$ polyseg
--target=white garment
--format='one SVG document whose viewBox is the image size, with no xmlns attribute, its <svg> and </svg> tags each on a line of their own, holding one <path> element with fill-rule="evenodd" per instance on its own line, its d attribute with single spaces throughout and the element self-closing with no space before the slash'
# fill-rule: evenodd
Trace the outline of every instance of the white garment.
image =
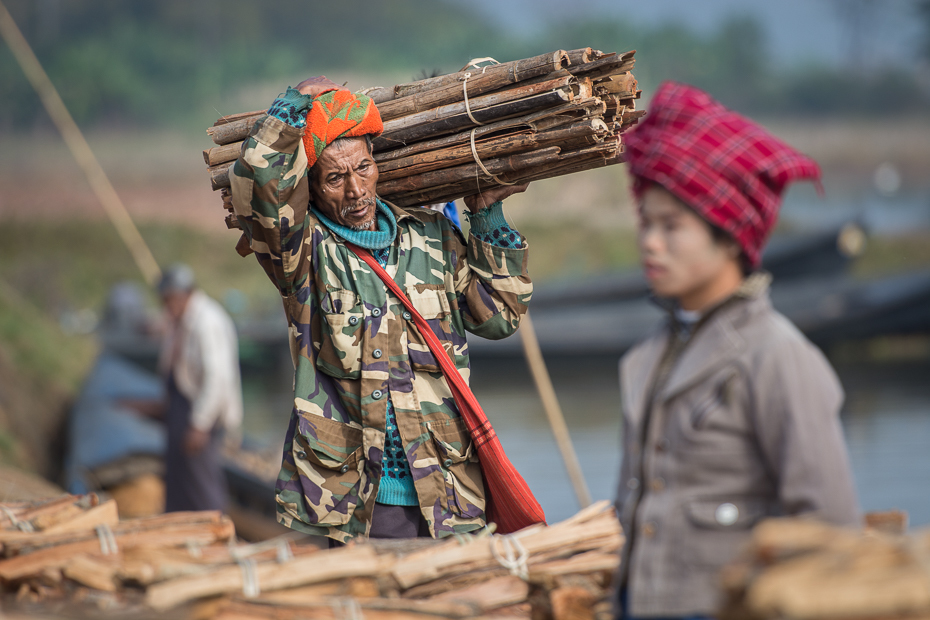
<svg viewBox="0 0 930 620">
<path fill-rule="evenodd" d="M 242 418 L 242 395 L 238 356 L 238 341 L 233 321 L 218 303 L 200 291 L 193 291 L 179 324 L 171 323 L 162 346 L 159 367 L 165 377 L 171 371 L 179 391 L 191 401 L 191 426 L 203 431 L 209 431 L 217 424 L 229 432 L 240 426 Z"/>
</svg>

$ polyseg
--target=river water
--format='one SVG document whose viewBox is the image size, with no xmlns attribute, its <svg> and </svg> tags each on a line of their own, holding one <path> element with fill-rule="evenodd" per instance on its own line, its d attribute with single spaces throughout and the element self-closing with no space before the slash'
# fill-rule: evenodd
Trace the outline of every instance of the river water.
<svg viewBox="0 0 930 620">
<path fill-rule="evenodd" d="M 861 504 L 864 510 L 904 509 L 909 513 L 911 525 L 930 525 L 930 360 L 906 362 L 842 364 L 835 366 L 847 393 L 842 418 Z M 567 517 L 578 510 L 578 504 L 530 376 L 521 359 L 473 359 L 472 387 L 495 427 L 510 458 L 526 480 L 544 508 L 550 523 Z M 598 357 L 584 360 L 561 358 L 548 360 L 550 371 L 587 484 L 594 499 L 613 499 L 619 470 L 620 446 L 617 358 Z M 282 440 L 290 409 L 290 378 L 285 370 L 271 377 L 246 374 L 244 380 L 246 403 L 245 431 L 255 440 L 277 445 Z"/>
</svg>

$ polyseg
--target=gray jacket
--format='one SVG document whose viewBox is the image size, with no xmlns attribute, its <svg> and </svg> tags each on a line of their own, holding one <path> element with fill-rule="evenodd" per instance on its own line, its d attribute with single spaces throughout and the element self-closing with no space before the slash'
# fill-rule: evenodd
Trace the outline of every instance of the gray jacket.
<svg viewBox="0 0 930 620">
<path fill-rule="evenodd" d="M 788 320 L 772 308 L 768 295 L 768 275 L 759 273 L 749 278 L 738 293 L 702 319 L 689 339 L 681 335 L 674 318 L 670 327 L 626 353 L 620 367 L 624 447 L 617 503 L 618 513 L 627 537 L 619 578 L 626 586 L 630 613 L 634 616 L 678 616 L 714 613 L 718 607 L 718 570 L 733 558 L 755 523 L 766 516 L 809 514 L 836 524 L 858 524 L 859 514 L 839 413 L 844 392 L 826 358 Z"/>
</svg>

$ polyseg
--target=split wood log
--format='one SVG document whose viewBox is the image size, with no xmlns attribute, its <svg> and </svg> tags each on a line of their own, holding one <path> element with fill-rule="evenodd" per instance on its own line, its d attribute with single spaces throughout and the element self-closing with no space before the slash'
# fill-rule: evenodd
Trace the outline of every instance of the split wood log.
<svg viewBox="0 0 930 620">
<path fill-rule="evenodd" d="M 86 510 L 73 502 L 62 505 L 61 509 L 51 512 L 46 513 L 31 519 L 31 524 L 36 531 L 47 532 L 50 528 L 68 521 L 83 513 Z M 0 541 L 6 540 L 4 534 L 0 531 Z"/>
<path fill-rule="evenodd" d="M 347 579 L 330 581 L 312 585 L 270 592 L 262 593 L 259 598 L 262 601 L 286 604 L 290 603 L 298 604 L 308 600 L 318 600 L 322 598 L 334 598 L 351 596 L 357 598 L 374 598 L 380 594 L 378 579 L 356 577 Z"/>
<path fill-rule="evenodd" d="M 67 561 L 62 571 L 64 576 L 85 586 L 107 592 L 117 592 L 116 574 L 119 565 L 115 562 L 96 558 L 92 558 L 85 555 L 78 555 Z"/>
<path fill-rule="evenodd" d="M 73 503 L 64 505 L 59 510 L 37 517 L 34 521 L 51 524 L 37 532 L 25 532 L 18 530 L 10 530 L 0 531 L 0 539 L 5 557 L 46 544 L 50 541 L 61 540 L 61 536 L 69 537 L 70 533 L 91 530 L 100 525 L 115 526 L 119 520 L 118 510 L 115 501 L 109 500 L 103 504 L 86 510 Z"/>
<path fill-rule="evenodd" d="M 111 527 L 115 526 L 119 521 L 119 514 L 116 502 L 112 499 L 93 508 L 81 512 L 69 520 L 57 523 L 43 530 L 43 535 L 54 535 L 63 534 L 96 528 L 97 526 L 104 525 Z"/>
<path fill-rule="evenodd" d="M 526 601 L 530 590 L 528 583 L 516 576 L 509 575 L 489 580 L 464 588 L 442 593 L 427 599 L 436 602 L 463 602 L 475 606 L 482 612 L 486 612 Z"/>
<path fill-rule="evenodd" d="M 530 557 L 530 563 L 535 554 L 550 552 L 566 557 L 581 552 L 600 548 L 600 542 L 591 542 L 602 537 L 621 537 L 619 525 L 608 502 L 601 501 L 580 512 L 582 520 L 563 522 L 547 527 L 532 526 L 512 535 L 517 539 Z M 470 541 L 466 546 L 453 542 L 435 549 L 412 554 L 398 560 L 390 572 L 403 589 L 436 579 L 484 566 L 494 566 L 497 562 L 492 546 L 501 545 L 500 537 L 491 537 Z M 584 523 L 584 528 L 573 527 L 572 523 Z"/>
<path fill-rule="evenodd" d="M 168 527 L 193 527 L 199 524 L 209 524 L 228 523 L 228 519 L 217 511 L 201 511 L 199 512 L 176 512 L 156 516 L 125 521 L 114 524 L 113 533 L 117 536 L 160 529 Z M 4 555 L 8 557 L 30 553 L 44 548 L 88 540 L 97 540 L 97 534 L 93 531 L 84 531 L 80 532 L 42 533 L 34 534 L 27 538 L 11 541 L 4 545 Z"/>
<path fill-rule="evenodd" d="M 254 605 L 255 607 L 276 608 L 281 611 L 286 610 L 293 614 L 299 610 L 316 609 L 344 610 L 357 609 L 366 617 L 407 618 L 476 618 L 480 612 L 477 606 L 463 601 L 434 601 L 403 599 L 374 598 L 325 597 L 316 599 L 307 599 L 288 603 L 272 600 L 245 600 L 239 599 L 242 603 Z M 371 612 L 377 613 L 370 616 Z"/>
<path fill-rule="evenodd" d="M 254 573 L 260 588 L 265 591 L 278 590 L 344 578 L 377 576 L 394 562 L 392 558 L 377 555 L 372 548 L 365 546 L 355 546 L 329 551 L 325 563 L 312 556 L 297 558 L 282 564 L 275 562 L 256 563 Z M 154 585 L 146 592 L 146 603 L 155 609 L 165 610 L 195 599 L 243 591 L 243 571 L 238 565 L 219 569 L 202 575 L 171 580 Z"/>
<path fill-rule="evenodd" d="M 215 620 L 293 620 L 294 618 L 311 617 L 315 620 L 342 620 L 346 618 L 363 617 L 367 620 L 447 620 L 461 618 L 470 618 L 474 620 L 483 620 L 472 609 L 460 604 L 453 607 L 446 606 L 437 610 L 444 613 L 430 613 L 430 608 L 416 609 L 403 608 L 399 609 L 390 609 L 392 603 L 390 599 L 377 599 L 377 601 L 359 601 L 348 598 L 333 598 L 293 605 L 277 605 L 264 603 L 257 601 L 232 600 L 219 610 Z"/>
<path fill-rule="evenodd" d="M 576 586 L 555 588 L 550 594 L 552 614 L 554 620 L 595 620 L 594 605 L 601 597 L 587 589 Z"/>
<path fill-rule="evenodd" d="M 41 518 L 55 513 L 66 508 L 71 505 L 77 505 L 83 510 L 99 505 L 99 499 L 95 493 L 82 496 L 64 495 L 50 499 L 33 502 L 4 503 L 5 510 L 0 511 L 0 527 L 7 528 L 15 527 L 10 520 L 10 515 L 16 518 L 17 522 L 30 522 L 37 518 Z"/>
<path fill-rule="evenodd" d="M 173 525 L 151 530 L 114 534 L 118 549 L 124 550 L 142 547 L 165 547 L 195 545 L 205 546 L 218 542 L 231 540 L 235 534 L 233 523 L 226 518 L 218 523 L 201 523 L 190 525 Z M 8 582 L 39 574 L 47 568 L 62 565 L 67 559 L 79 554 L 101 554 L 101 543 L 95 533 L 94 538 L 61 544 L 41 549 L 37 551 L 0 561 L 0 579 Z"/>
</svg>

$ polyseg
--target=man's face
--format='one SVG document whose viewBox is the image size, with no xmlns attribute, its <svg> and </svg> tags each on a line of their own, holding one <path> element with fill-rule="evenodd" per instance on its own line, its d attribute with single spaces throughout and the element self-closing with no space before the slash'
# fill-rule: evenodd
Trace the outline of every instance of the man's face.
<svg viewBox="0 0 930 620">
<path fill-rule="evenodd" d="M 333 143 L 323 151 L 313 169 L 313 177 L 311 181 L 311 193 L 314 204 L 322 213 L 336 223 L 357 230 L 376 230 L 376 188 L 378 177 L 377 166 L 368 150 L 366 140 L 361 137 Z"/>
<path fill-rule="evenodd" d="M 706 222 L 669 192 L 662 187 L 652 186 L 643 195 L 639 212 L 638 244 L 644 273 L 654 293 L 660 297 L 676 299 L 681 302 L 686 299 L 694 297 L 713 285 L 727 266 L 738 260 L 738 248 L 714 240 L 710 227 Z"/>
<path fill-rule="evenodd" d="M 173 291 L 162 294 L 162 302 L 166 313 L 171 320 L 178 323 L 182 318 L 191 294 L 190 292 Z"/>
</svg>

